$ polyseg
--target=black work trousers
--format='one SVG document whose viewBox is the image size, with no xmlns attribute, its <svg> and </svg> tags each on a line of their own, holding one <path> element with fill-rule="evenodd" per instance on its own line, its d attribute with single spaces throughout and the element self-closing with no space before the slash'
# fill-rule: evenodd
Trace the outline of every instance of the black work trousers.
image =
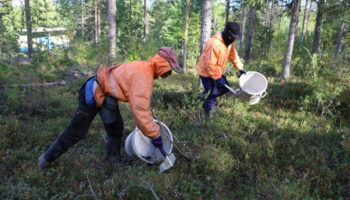
<svg viewBox="0 0 350 200">
<path fill-rule="evenodd" d="M 107 152 L 109 148 L 112 153 L 119 153 L 123 129 L 123 122 L 118 106 L 116 102 L 113 98 L 108 95 L 106 97 L 101 108 L 93 107 L 86 104 L 85 99 L 85 89 L 86 81 L 80 89 L 79 94 L 79 103 L 75 113 L 68 127 L 64 131 L 57 139 L 59 143 L 63 149 L 65 151 L 76 143 L 84 138 L 87 133 L 90 126 L 96 114 L 99 112 L 100 116 L 102 120 L 106 131 L 109 137 L 109 139 L 115 141 L 110 145 L 114 145 L 111 147 L 107 147 Z"/>
</svg>

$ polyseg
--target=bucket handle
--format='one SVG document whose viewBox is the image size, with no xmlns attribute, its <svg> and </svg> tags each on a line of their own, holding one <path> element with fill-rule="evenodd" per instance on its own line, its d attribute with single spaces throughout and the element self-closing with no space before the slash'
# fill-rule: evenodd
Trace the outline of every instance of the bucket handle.
<svg viewBox="0 0 350 200">
<path fill-rule="evenodd" d="M 261 98 L 262 98 L 266 97 L 267 93 L 268 92 L 264 91 L 261 96 Z"/>
</svg>

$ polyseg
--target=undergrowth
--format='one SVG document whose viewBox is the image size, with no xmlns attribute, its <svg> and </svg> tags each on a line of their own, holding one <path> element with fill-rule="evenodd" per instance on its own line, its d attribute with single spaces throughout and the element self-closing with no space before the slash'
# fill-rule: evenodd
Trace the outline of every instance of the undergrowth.
<svg viewBox="0 0 350 200">
<path fill-rule="evenodd" d="M 197 84 L 197 76 L 192 74 L 180 75 L 173 75 L 166 79 L 156 80 L 151 106 L 158 118 L 166 124 L 177 138 L 176 142 L 185 155 L 175 149 L 177 160 L 175 166 L 166 173 L 158 174 L 158 165 L 149 165 L 136 159 L 131 166 L 123 168 L 113 166 L 105 161 L 105 131 L 98 115 L 96 117 L 85 139 L 77 144 L 52 164 L 46 172 L 40 172 L 37 164 L 38 158 L 64 129 L 68 124 L 76 108 L 78 89 L 87 77 L 79 78 L 63 86 L 37 87 L 22 87 L 21 82 L 47 82 L 64 77 L 54 67 L 42 70 L 39 74 L 30 67 L 23 67 L 1 64 L 0 88 L 0 182 L 0 199 L 7 199 L 154 199 L 156 196 L 161 199 L 344 199 L 350 198 L 350 178 L 349 75 L 339 78 L 339 74 L 320 71 L 302 76 L 295 76 L 288 82 L 280 82 L 276 58 L 271 65 L 261 62 L 247 65 L 247 69 L 259 71 L 267 75 L 269 84 L 267 97 L 254 107 L 232 96 L 224 96 L 219 99 L 218 106 L 212 118 L 205 117 L 203 111 Z M 125 124 L 124 138 L 136 127 L 128 104 L 120 102 L 120 108 Z M 234 87 L 238 87 L 235 71 L 228 71 L 230 83 Z M 62 61 L 52 61 L 52 66 Z M 127 156 L 123 148 L 123 156 Z"/>
</svg>

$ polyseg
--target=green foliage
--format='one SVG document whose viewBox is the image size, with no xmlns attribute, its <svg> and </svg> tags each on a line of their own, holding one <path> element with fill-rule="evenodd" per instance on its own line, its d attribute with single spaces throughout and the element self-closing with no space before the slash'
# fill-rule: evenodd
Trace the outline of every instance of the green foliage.
<svg viewBox="0 0 350 200">
<path fill-rule="evenodd" d="M 215 198 L 219 199 L 236 198 L 290 198 L 294 199 L 309 198 L 346 198 L 350 195 L 349 174 L 350 159 L 349 154 L 349 118 L 342 118 L 342 113 L 349 112 L 349 107 L 338 114 L 336 101 L 346 103 L 346 78 L 338 85 L 331 84 L 332 77 L 324 78 L 310 74 L 303 79 L 295 79 L 288 83 L 281 84 L 274 76 L 269 77 L 268 96 L 257 105 L 250 106 L 231 96 L 219 98 L 219 105 L 212 118 L 206 118 L 203 113 L 196 76 L 189 74 L 183 76 L 177 75 L 155 81 L 152 109 L 160 120 L 166 123 L 178 139 L 176 144 L 194 160 L 188 161 L 176 149 L 177 163 L 168 173 L 158 174 L 158 166 L 150 166 L 137 159 L 131 167 L 125 168 L 115 167 L 103 162 L 104 153 L 103 126 L 98 116 L 93 123 L 85 140 L 76 145 L 51 165 L 47 172 L 41 173 L 37 166 L 37 158 L 69 123 L 77 103 L 76 94 L 84 79 L 77 80 L 69 87 L 44 88 L 43 94 L 40 88 L 23 88 L 15 86 L 24 72 L 10 65 L 2 64 L 2 68 L 7 77 L 2 76 L 2 85 L 8 78 L 15 87 L 1 90 L 1 104 L 6 105 L 6 109 L 1 106 L 0 125 L 2 130 L 0 140 L 0 176 L 4 183 L 0 190 L 1 198 L 8 198 L 12 196 L 18 199 L 37 198 L 53 198 L 73 199 L 81 195 L 91 196 L 90 184 L 98 198 L 150 199 L 155 198 L 150 189 L 160 198 Z M 125 137 L 135 126 L 131 112 L 127 105 L 121 103 L 120 107 L 125 123 Z M 231 75 L 229 81 L 236 85 L 237 78 Z M 258 70 L 265 74 L 266 67 L 260 66 Z M 12 192 L 11 187 L 17 187 Z"/>
<path fill-rule="evenodd" d="M 35 27 L 44 27 L 48 28 L 59 27 L 65 24 L 66 19 L 65 18 L 61 18 L 60 14 L 57 10 L 53 2 L 49 0 L 33 0 L 30 2 L 31 10 L 30 9 L 31 13 L 32 26 Z"/>
<path fill-rule="evenodd" d="M 252 59 L 245 67 L 248 71 L 258 71 L 267 76 L 269 84 L 267 97 L 261 100 L 259 104 L 252 106 L 232 96 L 223 96 L 218 99 L 218 106 L 211 118 L 204 116 L 200 91 L 198 87 L 198 75 L 190 71 L 184 75 L 173 74 L 168 79 L 156 79 L 151 106 L 158 118 L 166 124 L 177 138 L 176 144 L 191 160 L 175 149 L 177 160 L 174 167 L 164 174 L 158 174 L 158 166 L 146 164 L 137 159 L 130 167 L 123 168 L 110 165 L 105 159 L 104 127 L 98 115 L 93 122 L 85 139 L 77 144 L 52 164 L 46 172 L 40 172 L 36 160 L 68 125 L 77 106 L 77 91 L 89 75 L 95 73 L 98 66 L 106 64 L 108 52 L 107 25 L 107 1 L 102 2 L 102 33 L 99 44 L 94 44 L 93 13 L 94 1 L 86 1 L 85 7 L 81 9 L 81 0 L 51 2 L 45 1 L 33 1 L 34 25 L 52 27 L 63 25 L 69 29 L 69 37 L 74 39 L 71 46 L 50 51 L 38 51 L 33 58 L 32 65 L 23 66 L 0 61 L 0 181 L 0 199 L 93 199 L 93 191 L 99 199 L 155 199 L 154 193 L 161 199 L 346 199 L 350 197 L 350 125 L 350 94 L 348 60 L 349 49 L 347 44 L 349 37 L 345 35 L 343 53 L 334 61 L 335 40 L 342 9 L 339 3 L 330 0 L 328 5 L 336 16 L 328 12 L 322 32 L 324 49 L 317 54 L 309 55 L 308 50 L 311 46 L 315 15 L 313 11 L 308 31 L 302 43 L 297 39 L 293 55 L 290 82 L 280 82 L 281 66 L 288 36 L 289 16 L 280 8 L 276 8 L 275 30 L 271 32 L 265 27 L 267 12 L 263 10 L 265 1 L 246 1 L 247 5 L 259 8 L 255 25 Z M 182 50 L 185 1 L 154 1 L 147 9 L 147 43 L 143 44 L 143 1 L 118 0 L 118 14 L 117 61 L 145 60 L 156 53 L 158 46 L 171 46 L 178 52 Z M 21 8 L 13 8 L 9 5 L 0 8 L 2 15 L 0 29 L 2 58 L 9 59 L 16 53 L 16 31 L 25 25 L 21 23 Z M 191 1 L 187 64 L 194 72 L 199 58 L 199 43 L 202 0 Z M 224 19 L 224 2 L 214 1 L 212 34 L 223 29 Z M 119 102 L 124 122 L 124 139 L 136 126 L 129 105 Z M 227 76 L 233 88 L 238 87 L 237 71 L 228 63 Z M 24 84 L 42 83 L 66 80 L 67 85 L 45 87 L 35 86 L 28 87 Z M 86 15 L 86 34 L 82 39 L 80 19 L 83 10 Z M 231 18 L 239 20 L 241 12 L 236 11 Z M 269 52 L 264 53 L 267 44 L 271 44 Z M 74 74 L 84 75 L 77 79 Z M 122 156 L 127 156 L 123 148 Z"/>
</svg>

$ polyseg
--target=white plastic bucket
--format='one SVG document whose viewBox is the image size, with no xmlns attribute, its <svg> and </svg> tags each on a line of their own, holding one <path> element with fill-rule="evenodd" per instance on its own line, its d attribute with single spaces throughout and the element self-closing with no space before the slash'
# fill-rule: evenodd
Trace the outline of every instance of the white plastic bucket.
<svg viewBox="0 0 350 200">
<path fill-rule="evenodd" d="M 154 164 L 162 162 L 164 159 L 164 157 L 157 147 L 153 147 L 155 146 L 151 143 L 151 139 L 146 136 L 136 127 L 128 136 L 125 143 L 125 148 L 128 155 L 129 156 L 134 158 L 138 158 L 150 164 Z M 159 125 L 163 127 L 160 127 L 160 133 L 162 137 L 163 146 L 164 150 L 167 154 L 171 154 L 173 147 L 173 137 L 171 132 L 167 126 L 163 123 L 159 121 L 155 120 L 154 121 Z"/>
<path fill-rule="evenodd" d="M 268 85 L 268 84 L 267 80 L 265 76 L 258 72 L 252 71 L 248 72 L 247 71 L 247 74 L 243 74 L 239 79 L 239 85 L 240 89 L 239 96 L 244 100 L 245 100 L 249 101 L 250 105 L 252 105 L 257 104 L 260 100 L 260 99 L 265 97 L 267 94 L 266 90 Z"/>
</svg>

